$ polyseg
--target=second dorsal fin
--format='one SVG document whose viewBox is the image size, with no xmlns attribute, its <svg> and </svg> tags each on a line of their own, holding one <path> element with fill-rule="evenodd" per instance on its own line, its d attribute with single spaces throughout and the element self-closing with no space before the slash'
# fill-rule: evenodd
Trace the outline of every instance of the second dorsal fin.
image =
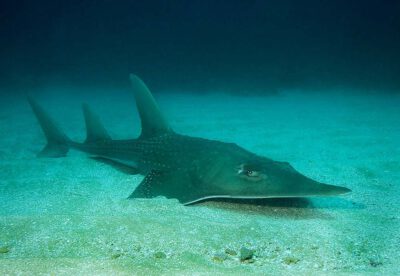
<svg viewBox="0 0 400 276">
<path fill-rule="evenodd" d="M 111 139 L 111 138 L 105 129 L 100 121 L 100 120 L 97 115 L 93 113 L 87 104 L 83 104 L 82 106 L 84 115 L 87 133 L 87 136 L 85 141 L 86 143 L 91 142 L 93 142 L 103 140 L 107 140 Z"/>
<path fill-rule="evenodd" d="M 131 74 L 130 78 L 132 85 L 136 102 L 138 112 L 139 112 L 141 123 L 142 128 L 140 138 L 147 138 L 159 136 L 172 131 L 168 124 L 161 113 L 157 104 L 151 93 L 145 84 L 140 78 L 135 75 Z"/>
</svg>

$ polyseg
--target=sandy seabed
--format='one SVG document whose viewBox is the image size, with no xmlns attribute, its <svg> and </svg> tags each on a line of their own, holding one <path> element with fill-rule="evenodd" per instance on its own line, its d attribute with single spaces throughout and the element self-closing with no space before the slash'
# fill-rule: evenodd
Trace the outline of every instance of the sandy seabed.
<svg viewBox="0 0 400 276">
<path fill-rule="evenodd" d="M 88 158 L 82 153 L 71 151 L 66 158 L 50 159 L 34 157 L 46 141 L 24 97 L 3 98 L 0 110 L 0 275 L 36 275 L 43 274 L 66 275 L 269 275 L 400 275 L 400 96 L 391 94 L 359 94 L 348 91 L 326 94 L 286 92 L 273 96 L 240 97 L 221 94 L 198 95 L 173 93 L 158 95 L 159 102 L 173 128 L 179 133 L 236 143 L 254 152 L 277 160 L 290 162 L 300 172 L 321 182 L 345 186 L 352 189 L 352 193 L 341 197 L 292 200 L 260 200 L 252 202 L 209 201 L 187 207 L 183 206 L 173 199 L 131 200 L 125 199 L 144 178 L 139 175 L 127 175 Z M 54 88 L 52 93 L 38 93 L 36 97 L 49 111 L 72 139 L 83 141 L 85 131 L 79 103 L 86 100 L 100 116 L 112 136 L 119 139 L 136 137 L 140 128 L 132 95 L 113 91 L 89 91 L 79 96 L 68 96 Z M 241 262 L 238 254 L 242 246 L 255 251 L 252 261 Z"/>
</svg>

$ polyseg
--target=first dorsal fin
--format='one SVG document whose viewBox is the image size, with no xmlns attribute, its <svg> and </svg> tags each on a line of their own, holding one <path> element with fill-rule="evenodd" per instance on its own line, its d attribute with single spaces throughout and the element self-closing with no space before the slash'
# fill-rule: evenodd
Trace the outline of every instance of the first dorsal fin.
<svg viewBox="0 0 400 276">
<path fill-rule="evenodd" d="M 111 139 L 111 138 L 105 129 L 100 121 L 100 120 L 97 115 L 93 113 L 87 104 L 83 104 L 82 106 L 84 115 L 87 133 L 87 136 L 85 142 L 93 142 L 101 140 L 107 140 Z"/>
<path fill-rule="evenodd" d="M 140 78 L 135 75 L 131 74 L 130 78 L 134 92 L 137 108 L 140 116 L 141 124 L 142 128 L 140 138 L 147 138 L 159 136 L 172 131 L 168 124 L 161 113 L 157 104 L 151 93 L 145 84 Z"/>
</svg>

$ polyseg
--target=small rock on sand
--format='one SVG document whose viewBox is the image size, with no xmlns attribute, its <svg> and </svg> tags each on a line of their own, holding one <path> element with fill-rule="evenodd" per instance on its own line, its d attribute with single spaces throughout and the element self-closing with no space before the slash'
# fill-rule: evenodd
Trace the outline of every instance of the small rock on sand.
<svg viewBox="0 0 400 276">
<path fill-rule="evenodd" d="M 283 260 L 283 262 L 287 265 L 297 264 L 297 263 L 301 260 L 295 257 L 289 256 L 290 257 L 285 257 Z"/>
<path fill-rule="evenodd" d="M 236 256 L 237 254 L 237 252 L 235 250 L 228 248 L 226 250 L 225 248 L 225 253 L 232 256 Z"/>
<path fill-rule="evenodd" d="M 249 249 L 245 247 L 242 247 L 240 250 L 240 260 L 241 262 L 248 261 L 252 259 L 254 255 L 254 250 Z"/>
<path fill-rule="evenodd" d="M 222 253 L 218 253 L 213 256 L 213 261 L 218 262 L 222 262 L 226 260 L 228 258 L 226 254 Z"/>
<path fill-rule="evenodd" d="M 10 250 L 11 249 L 7 246 L 2 246 L 4 247 L 0 247 L 0 254 L 4 254 L 9 252 Z"/>
<path fill-rule="evenodd" d="M 154 257 L 158 259 L 165 259 L 167 257 L 165 253 L 160 251 L 159 251 L 155 253 L 154 252 Z"/>
</svg>

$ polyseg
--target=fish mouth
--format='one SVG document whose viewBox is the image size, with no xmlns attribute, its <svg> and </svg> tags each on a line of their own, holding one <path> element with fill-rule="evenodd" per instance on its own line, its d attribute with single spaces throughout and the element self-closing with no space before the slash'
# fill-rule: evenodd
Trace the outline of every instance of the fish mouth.
<svg viewBox="0 0 400 276">
<path fill-rule="evenodd" d="M 319 183 L 321 185 L 327 190 L 318 192 L 320 193 L 314 192 L 299 192 L 295 194 L 284 193 L 280 194 L 258 195 L 217 195 L 207 196 L 188 202 L 184 203 L 184 205 L 190 205 L 211 199 L 259 199 L 282 198 L 295 198 L 318 197 L 325 197 L 341 195 L 347 194 L 353 191 L 348 188 L 340 186 L 331 185 Z"/>
<path fill-rule="evenodd" d="M 338 190 L 334 192 L 324 193 L 316 194 L 318 193 L 310 193 L 286 194 L 264 195 L 252 195 L 244 196 L 236 195 L 214 196 L 211 198 L 223 198 L 244 199 L 258 199 L 279 198 L 297 198 L 318 197 L 328 197 L 333 196 L 344 195 L 353 192 L 349 189 L 344 187 L 337 186 L 335 186 L 340 188 L 340 191 Z"/>
</svg>

